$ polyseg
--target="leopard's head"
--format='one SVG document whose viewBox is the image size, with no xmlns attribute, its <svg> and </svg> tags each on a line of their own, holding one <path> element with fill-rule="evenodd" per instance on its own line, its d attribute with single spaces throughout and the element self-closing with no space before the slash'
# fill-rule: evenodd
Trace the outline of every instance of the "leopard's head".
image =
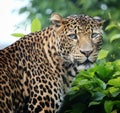
<svg viewBox="0 0 120 113">
<path fill-rule="evenodd" d="M 55 31 L 57 35 L 57 38 L 59 50 L 60 55 L 66 60 L 68 60 L 72 62 L 79 62 L 79 64 L 82 64 L 87 65 L 92 64 L 96 61 L 98 54 L 99 50 L 100 51 L 102 43 L 102 29 L 103 21 L 99 18 L 90 17 L 86 15 L 76 15 L 68 16 L 67 18 L 63 18 L 58 14 L 54 14 L 51 16 L 51 20 L 53 24 Z"/>
</svg>

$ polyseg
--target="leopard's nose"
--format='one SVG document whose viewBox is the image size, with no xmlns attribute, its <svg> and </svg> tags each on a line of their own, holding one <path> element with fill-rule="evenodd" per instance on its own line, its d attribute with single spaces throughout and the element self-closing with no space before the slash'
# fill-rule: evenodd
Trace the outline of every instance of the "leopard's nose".
<svg viewBox="0 0 120 113">
<path fill-rule="evenodd" d="M 83 51 L 85 50 L 81 50 L 79 51 L 87 57 L 91 56 L 90 55 L 93 51 L 94 50 L 90 50 L 86 51 L 87 50 Z"/>
</svg>

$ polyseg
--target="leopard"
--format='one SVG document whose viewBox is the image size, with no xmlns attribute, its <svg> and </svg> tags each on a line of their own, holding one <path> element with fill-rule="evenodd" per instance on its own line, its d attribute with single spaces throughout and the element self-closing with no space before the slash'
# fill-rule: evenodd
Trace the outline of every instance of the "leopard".
<svg viewBox="0 0 120 113">
<path fill-rule="evenodd" d="M 64 17 L 57 13 L 53 13 L 50 18 L 51 24 L 47 27 L 42 29 L 42 30 L 30 33 L 24 36 L 17 41 L 5 48 L 0 51 L 0 113 L 58 113 L 62 105 L 65 96 L 70 90 L 71 85 L 78 73 L 82 70 L 86 70 L 89 68 L 93 67 L 97 59 L 99 51 L 101 50 L 103 41 L 103 20 L 100 18 L 93 17 L 83 14 L 75 14 Z"/>
</svg>

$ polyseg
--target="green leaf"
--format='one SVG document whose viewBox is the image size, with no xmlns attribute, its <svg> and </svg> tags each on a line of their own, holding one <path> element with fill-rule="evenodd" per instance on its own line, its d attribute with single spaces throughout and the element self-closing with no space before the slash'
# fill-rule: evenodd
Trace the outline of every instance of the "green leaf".
<svg viewBox="0 0 120 113">
<path fill-rule="evenodd" d="M 101 50 L 98 55 L 98 58 L 96 59 L 100 60 L 106 58 L 107 54 L 108 56 L 108 51 L 106 50 Z"/>
<path fill-rule="evenodd" d="M 112 76 L 120 76 L 119 72 L 120 74 L 120 60 L 117 60 L 112 63 L 114 66 L 115 70 L 114 74 L 116 74 Z"/>
<path fill-rule="evenodd" d="M 115 34 L 115 35 L 111 37 L 110 42 L 114 42 L 112 41 L 116 40 L 120 39 L 120 34 Z"/>
<path fill-rule="evenodd" d="M 115 104 L 119 110 L 120 108 L 120 100 L 116 100 L 112 102 L 114 102 L 114 106 Z"/>
<path fill-rule="evenodd" d="M 111 112 L 113 108 L 114 103 L 111 101 L 105 101 L 104 106 L 106 113 L 111 113 Z"/>
<path fill-rule="evenodd" d="M 117 110 L 114 110 L 110 113 L 118 113 Z"/>
<path fill-rule="evenodd" d="M 120 77 L 118 77 L 114 79 L 110 79 L 108 82 L 109 85 L 112 85 L 116 87 L 120 87 Z"/>
<path fill-rule="evenodd" d="M 95 92 L 93 98 L 95 101 L 99 101 L 103 99 L 106 95 L 101 92 Z"/>
<path fill-rule="evenodd" d="M 112 75 L 113 71 L 114 71 L 114 67 L 112 63 L 110 62 L 105 62 L 107 63 L 103 63 L 99 65 L 95 65 L 96 71 L 95 71 L 97 76 L 104 81 L 108 80 Z"/>
<path fill-rule="evenodd" d="M 112 28 L 116 28 L 117 26 L 117 25 L 113 23 L 113 24 L 108 25 L 105 30 L 111 30 Z"/>
<path fill-rule="evenodd" d="M 117 59 L 114 63 L 119 66 L 120 66 L 120 58 L 118 61 Z"/>
<path fill-rule="evenodd" d="M 112 96 L 113 97 L 115 97 L 120 94 L 120 89 L 119 88 L 111 87 L 107 89 Z"/>
<path fill-rule="evenodd" d="M 118 71 L 116 72 L 112 75 L 113 77 L 118 76 L 120 76 L 120 72 Z"/>
<path fill-rule="evenodd" d="M 88 84 L 89 84 L 89 81 L 86 79 L 84 79 L 80 81 L 78 85 L 81 86 Z"/>
<path fill-rule="evenodd" d="M 106 85 L 107 87 L 106 83 L 97 77 L 94 77 L 93 79 L 99 86 L 99 88 L 106 89 Z"/>
<path fill-rule="evenodd" d="M 36 32 L 41 30 L 41 23 L 38 18 L 36 18 L 32 21 L 31 28 L 31 32 Z"/>
<path fill-rule="evenodd" d="M 89 107 L 94 105 L 98 105 L 102 102 L 98 101 L 92 101 L 89 103 Z"/>
<path fill-rule="evenodd" d="M 106 113 L 111 113 L 114 105 L 116 105 L 119 109 L 120 107 L 120 101 L 118 100 L 113 101 L 109 100 L 111 101 L 105 101 L 104 106 Z"/>
<path fill-rule="evenodd" d="M 78 91 L 80 88 L 77 86 L 73 86 L 71 89 L 71 91 Z"/>
<path fill-rule="evenodd" d="M 18 37 L 24 37 L 26 35 L 22 33 L 14 33 L 10 35 L 13 35 L 11 36 Z"/>
</svg>

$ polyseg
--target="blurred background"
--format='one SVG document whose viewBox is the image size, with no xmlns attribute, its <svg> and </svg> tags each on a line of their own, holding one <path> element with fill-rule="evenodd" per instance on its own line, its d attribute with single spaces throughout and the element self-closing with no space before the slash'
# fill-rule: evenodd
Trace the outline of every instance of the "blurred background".
<svg viewBox="0 0 120 113">
<path fill-rule="evenodd" d="M 30 32 L 30 25 L 32 20 L 36 17 L 41 21 L 42 27 L 43 28 L 49 25 L 50 23 L 49 19 L 51 14 L 54 12 L 58 12 L 60 14 L 65 17 L 72 14 L 86 14 L 90 16 L 98 16 L 102 18 L 102 19 L 106 21 L 103 28 L 104 32 L 104 42 L 103 49 L 105 49 L 109 51 L 108 58 L 108 60 L 114 60 L 118 58 L 119 58 L 120 54 L 119 49 L 120 51 L 120 43 L 119 45 L 120 39 L 120 0 L 9 0 L 9 3 L 8 0 L 1 0 L 0 3 L 0 13 L 1 17 L 0 22 L 0 30 L 1 28 L 0 35 L 0 49 L 2 49 L 19 39 L 10 35 L 13 33 L 18 33 L 16 32 L 27 34 Z"/>
</svg>

